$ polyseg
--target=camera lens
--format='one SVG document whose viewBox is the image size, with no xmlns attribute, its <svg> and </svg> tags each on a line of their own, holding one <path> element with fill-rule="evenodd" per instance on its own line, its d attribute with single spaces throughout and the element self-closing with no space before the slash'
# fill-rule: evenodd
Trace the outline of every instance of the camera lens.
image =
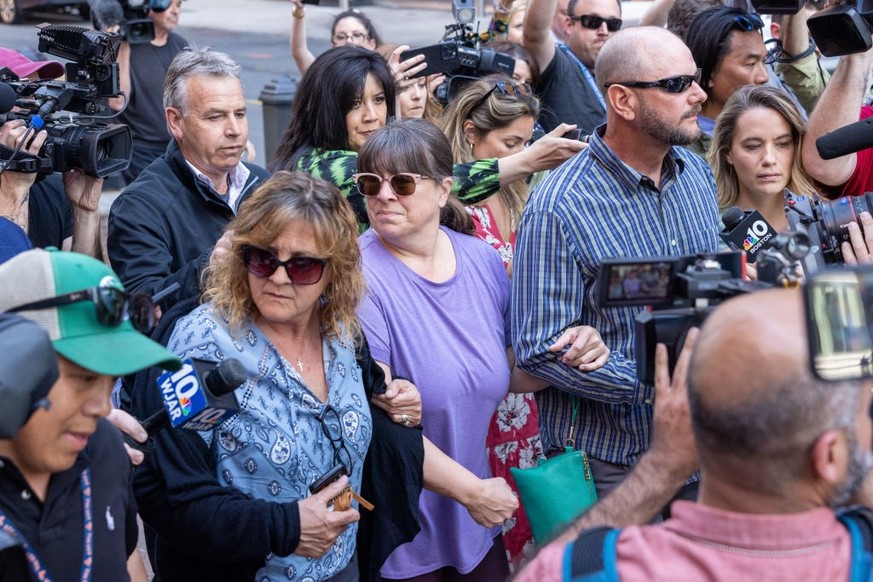
<svg viewBox="0 0 873 582">
<path fill-rule="evenodd" d="M 827 264 L 840 263 L 844 262 L 840 246 L 842 242 L 849 241 L 848 225 L 852 222 L 858 222 L 863 234 L 863 228 L 858 220 L 861 213 L 873 209 L 873 194 L 867 193 L 859 196 L 847 196 L 834 201 L 819 201 L 818 210 L 820 214 L 820 233 L 823 255 Z"/>
</svg>

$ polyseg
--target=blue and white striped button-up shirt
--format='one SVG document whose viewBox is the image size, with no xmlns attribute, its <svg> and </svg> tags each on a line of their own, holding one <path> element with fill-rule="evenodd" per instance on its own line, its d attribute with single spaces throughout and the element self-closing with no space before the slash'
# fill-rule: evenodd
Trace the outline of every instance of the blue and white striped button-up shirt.
<svg viewBox="0 0 873 582">
<path fill-rule="evenodd" d="M 715 182 L 708 164 L 685 148 L 673 147 L 663 162 L 660 189 L 651 180 L 623 163 L 600 137 L 603 126 L 590 138 L 590 147 L 551 173 L 534 191 L 521 219 L 514 258 L 512 289 L 512 336 L 518 363 L 525 371 L 551 382 L 553 387 L 537 393 L 544 450 L 562 447 L 570 432 L 574 396 L 582 397 L 575 445 L 599 460 L 631 466 L 649 446 L 652 415 L 653 387 L 637 381 L 634 348 L 634 320 L 641 307 L 601 309 L 598 305 L 597 273 L 603 259 L 693 254 L 718 250 L 718 211 Z M 588 325 L 597 329 L 612 352 L 605 367 L 587 374 L 560 362 L 547 349 L 569 325 Z"/>
</svg>

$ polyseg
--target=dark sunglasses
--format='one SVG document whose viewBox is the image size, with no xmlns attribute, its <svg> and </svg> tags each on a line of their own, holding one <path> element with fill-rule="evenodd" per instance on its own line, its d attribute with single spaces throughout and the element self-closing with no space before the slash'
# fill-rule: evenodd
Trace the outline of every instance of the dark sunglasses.
<svg viewBox="0 0 873 582">
<path fill-rule="evenodd" d="M 375 196 L 379 194 L 383 183 L 387 181 L 392 191 L 398 196 L 411 196 L 415 191 L 418 183 L 423 179 L 429 178 L 418 174 L 408 173 L 401 173 L 395 174 L 386 179 L 376 174 L 368 173 L 357 173 L 352 176 L 356 183 L 358 192 L 365 196 Z"/>
<path fill-rule="evenodd" d="M 318 417 L 323 433 L 329 440 L 334 451 L 334 465 L 341 464 L 345 467 L 347 474 L 351 475 L 353 465 L 351 455 L 346 447 L 342 434 L 342 422 L 339 413 L 327 403 Z"/>
<path fill-rule="evenodd" d="M 578 22 L 584 28 L 592 30 L 598 30 L 605 22 L 608 32 L 617 32 L 621 28 L 623 21 L 619 18 L 604 18 L 594 15 L 582 15 L 578 16 L 569 16 L 570 20 Z"/>
<path fill-rule="evenodd" d="M 529 96 L 531 93 L 530 86 L 526 83 L 519 85 L 505 81 L 497 81 L 492 88 L 481 97 L 469 110 L 467 118 L 487 101 L 490 96 L 496 91 L 505 96 L 512 97 L 520 95 Z"/>
<path fill-rule="evenodd" d="M 760 17 L 757 14 L 752 13 L 748 14 L 741 14 L 734 17 L 734 21 L 735 27 L 743 31 L 751 31 L 761 29 L 764 27 L 764 23 Z"/>
<path fill-rule="evenodd" d="M 61 307 L 75 303 L 89 301 L 94 305 L 98 323 L 108 327 L 119 327 L 124 321 L 129 319 L 136 330 L 147 334 L 154 326 L 154 304 L 148 295 L 139 293 L 131 294 L 114 287 L 101 286 L 86 289 L 55 297 L 18 306 L 8 310 L 8 312 L 17 312 Z"/>
<path fill-rule="evenodd" d="M 603 86 L 608 87 L 615 85 L 620 85 L 628 87 L 644 89 L 649 88 L 658 88 L 672 94 L 679 94 L 684 92 L 695 82 L 699 84 L 701 77 L 701 69 L 698 68 L 694 75 L 682 75 L 649 82 L 636 81 L 608 83 Z"/>
<path fill-rule="evenodd" d="M 317 283 L 321 278 L 328 260 L 310 257 L 293 257 L 285 261 L 280 261 L 274 253 L 268 250 L 250 246 L 243 246 L 243 263 L 248 272 L 260 278 L 267 278 L 273 275 L 279 267 L 284 267 L 287 275 L 294 285 L 309 285 Z"/>
</svg>

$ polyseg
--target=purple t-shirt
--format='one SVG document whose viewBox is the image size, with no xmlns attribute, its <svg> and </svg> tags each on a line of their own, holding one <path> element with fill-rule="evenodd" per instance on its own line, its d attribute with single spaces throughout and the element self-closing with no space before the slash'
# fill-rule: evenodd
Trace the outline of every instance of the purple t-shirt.
<svg viewBox="0 0 873 582">
<path fill-rule="evenodd" d="M 505 349 L 509 342 L 509 280 L 498 253 L 483 241 L 445 229 L 452 243 L 456 259 L 456 273 L 444 283 L 434 283 L 416 274 L 387 250 L 371 228 L 359 238 L 367 292 L 358 313 L 374 359 L 389 365 L 393 375 L 413 380 L 422 396 L 424 434 L 441 450 L 481 478 L 491 478 L 485 443 L 489 421 L 508 389 L 510 374 Z M 461 504 L 425 490 L 420 497 L 421 531 L 412 541 L 395 549 L 381 570 L 383 578 L 410 578 L 450 565 L 465 574 L 474 569 L 490 549 L 499 528 L 487 529 L 475 523 Z"/>
</svg>

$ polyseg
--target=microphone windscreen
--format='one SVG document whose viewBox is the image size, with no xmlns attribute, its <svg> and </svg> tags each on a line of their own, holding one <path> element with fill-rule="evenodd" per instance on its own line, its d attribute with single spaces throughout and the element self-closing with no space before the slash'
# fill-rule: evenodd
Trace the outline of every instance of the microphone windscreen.
<svg viewBox="0 0 873 582">
<path fill-rule="evenodd" d="M 0 82 L 0 114 L 4 114 L 10 112 L 16 104 L 17 94 L 13 88 L 8 84 Z"/>
<path fill-rule="evenodd" d="M 828 160 L 851 154 L 873 146 L 873 117 L 871 117 L 843 127 L 818 138 L 815 143 L 819 154 L 822 159 Z"/>
<path fill-rule="evenodd" d="M 96 22 L 100 29 L 106 29 L 121 24 L 124 20 L 124 14 L 121 5 L 115 0 L 88 0 Z"/>
<path fill-rule="evenodd" d="M 732 206 L 725 211 L 722 216 L 722 220 L 727 230 L 732 230 L 745 218 L 745 213 L 739 208 L 735 206 Z"/>
<path fill-rule="evenodd" d="M 207 389 L 214 395 L 219 397 L 232 392 L 246 381 L 246 371 L 244 366 L 240 360 L 233 358 L 228 358 L 219 363 L 217 366 L 205 374 L 204 381 Z"/>
</svg>

